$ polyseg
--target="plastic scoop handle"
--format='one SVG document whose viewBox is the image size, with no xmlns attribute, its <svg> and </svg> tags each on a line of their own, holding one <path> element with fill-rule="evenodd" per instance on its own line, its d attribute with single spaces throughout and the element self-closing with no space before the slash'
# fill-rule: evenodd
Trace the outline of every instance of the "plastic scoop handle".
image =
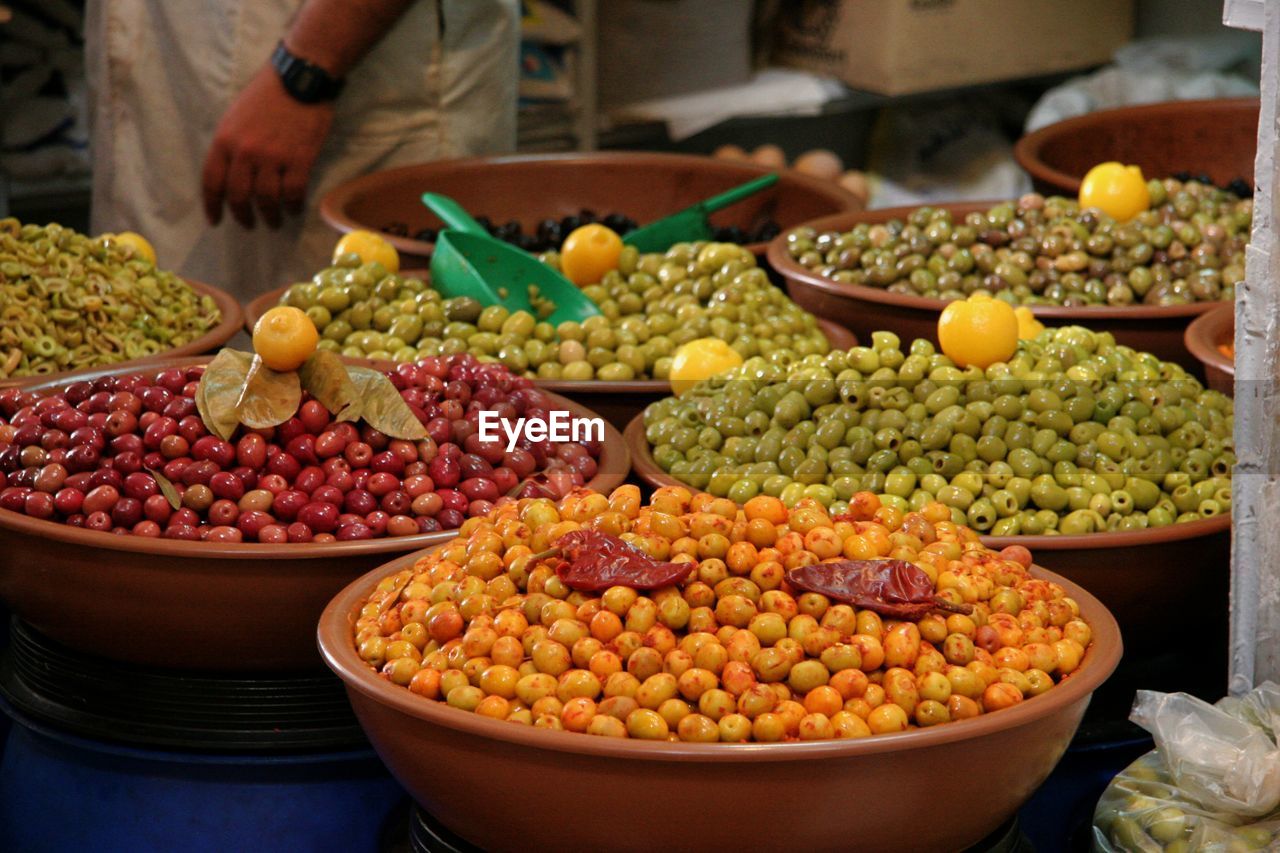
<svg viewBox="0 0 1280 853">
<path fill-rule="evenodd" d="M 707 213 L 718 211 L 773 185 L 778 181 L 779 177 L 776 173 L 770 173 L 721 193 L 708 198 L 694 205 L 690 209 L 697 209 Z"/>
<path fill-rule="evenodd" d="M 454 200 L 441 194 L 430 192 L 424 192 L 420 200 L 450 228 L 465 233 L 481 236 L 490 237 L 489 232 L 467 213 L 465 209 Z"/>
</svg>

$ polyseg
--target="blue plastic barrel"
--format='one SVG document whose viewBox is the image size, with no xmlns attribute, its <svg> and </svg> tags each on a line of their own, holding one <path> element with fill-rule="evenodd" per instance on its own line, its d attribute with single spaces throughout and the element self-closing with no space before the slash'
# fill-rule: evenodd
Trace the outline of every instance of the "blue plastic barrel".
<svg viewBox="0 0 1280 853">
<path fill-rule="evenodd" d="M 383 824 L 405 795 L 371 750 L 295 755 L 206 755 L 133 748 L 75 736 L 41 725 L 3 705 L 1 709 L 14 720 L 0 766 L 0 850 L 47 853 L 162 853 L 226 853 L 230 851 L 293 851 L 349 853 L 378 853 Z"/>
<path fill-rule="evenodd" d="M 4 658 L 10 643 L 10 634 L 9 630 L 11 615 L 4 602 L 0 600 L 0 661 Z M 6 714 L 0 713 L 0 759 L 3 758 L 11 724 L 9 718 Z"/>
</svg>

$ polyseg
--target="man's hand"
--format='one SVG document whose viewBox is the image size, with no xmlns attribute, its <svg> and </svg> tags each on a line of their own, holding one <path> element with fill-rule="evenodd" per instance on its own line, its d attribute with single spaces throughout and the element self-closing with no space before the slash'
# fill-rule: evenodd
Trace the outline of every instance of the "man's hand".
<svg viewBox="0 0 1280 853">
<path fill-rule="evenodd" d="M 235 220 L 248 229 L 255 226 L 255 206 L 269 228 L 278 228 L 282 223 L 282 209 L 296 214 L 302 211 L 310 173 L 333 122 L 333 104 L 300 104 L 287 93 L 271 66 L 264 66 L 236 98 L 221 119 L 203 169 L 203 194 L 206 217 L 215 226 L 221 219 L 224 200 Z"/>
</svg>

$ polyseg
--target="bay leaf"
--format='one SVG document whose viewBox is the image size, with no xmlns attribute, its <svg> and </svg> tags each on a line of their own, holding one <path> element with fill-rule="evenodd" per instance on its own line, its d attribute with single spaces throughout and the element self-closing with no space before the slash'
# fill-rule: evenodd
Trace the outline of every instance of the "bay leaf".
<svg viewBox="0 0 1280 853">
<path fill-rule="evenodd" d="M 348 373 L 347 368 L 339 356 L 329 350 L 317 350 L 307 360 L 298 371 L 303 389 L 308 392 L 332 414 L 336 421 L 356 421 L 360 418 L 361 402 L 359 391 Z"/>
<path fill-rule="evenodd" d="M 428 436 L 426 428 L 418 419 L 392 383 L 384 374 L 371 368 L 351 366 L 347 370 L 359 393 L 362 419 L 372 427 L 393 438 L 407 440 L 420 440 Z"/>
<path fill-rule="evenodd" d="M 254 355 L 237 404 L 239 422 L 252 429 L 263 429 L 279 425 L 295 415 L 301 406 L 302 390 L 298 375 L 296 371 L 280 372 L 269 369 L 258 356 Z"/>
<path fill-rule="evenodd" d="M 154 478 L 161 492 L 173 509 L 180 509 L 182 505 L 181 497 L 173 483 L 158 470 L 151 468 L 145 468 Z"/>
<path fill-rule="evenodd" d="M 252 354 L 225 347 L 212 359 L 202 375 L 196 394 L 197 409 L 207 429 L 213 434 L 225 440 L 229 440 L 240 422 L 238 403 L 254 358 Z"/>
</svg>

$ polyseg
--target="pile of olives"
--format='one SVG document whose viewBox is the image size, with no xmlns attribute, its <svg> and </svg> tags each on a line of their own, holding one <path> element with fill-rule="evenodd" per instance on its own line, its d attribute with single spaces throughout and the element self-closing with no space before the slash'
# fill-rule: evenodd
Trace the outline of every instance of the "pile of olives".
<svg viewBox="0 0 1280 853">
<path fill-rule="evenodd" d="M 1181 790 L 1159 751 L 1153 751 L 1142 756 L 1122 771 L 1105 790 L 1094 814 L 1094 837 L 1100 835 L 1093 849 L 1103 851 L 1152 851 L 1156 853 L 1189 853 L 1193 851 L 1252 851 L 1275 850 L 1280 840 L 1280 814 L 1251 819 L 1205 808 Z"/>
<path fill-rule="evenodd" d="M 1018 545 L 997 553 L 980 545 L 974 532 L 947 521 L 947 508 L 935 503 L 907 515 L 862 493 L 852 520 L 834 519 L 814 504 L 787 510 L 777 498 L 758 496 L 744 506 L 679 487 L 659 488 L 644 506 L 637 486 L 623 485 L 608 495 L 578 489 L 556 502 L 546 499 L 501 500 L 487 515 L 466 521 L 458 538 L 377 584 L 353 627 L 352 642 L 361 659 L 386 680 L 426 700 L 510 723 L 608 737 L 703 743 L 816 740 L 892 734 L 1000 712 L 1046 693 L 1081 667 L 1094 632 L 1061 585 L 1029 575 L 1031 553 Z M 862 550 L 911 561 L 932 580 L 938 598 L 968 613 L 933 611 L 916 620 L 900 620 L 784 584 L 786 570 Z M 695 564 L 685 581 L 657 589 L 635 589 L 624 577 L 601 591 L 573 590 L 557 572 L 547 550 L 564 534 L 581 527 L 616 536 L 654 559 Z"/>
<path fill-rule="evenodd" d="M 883 288 L 893 293 L 954 300 L 982 290 L 1015 304 L 1082 306 L 1168 305 L 1233 299 L 1235 285 L 1244 279 L 1245 252 L 1252 221 L 1252 201 L 1199 182 L 1149 181 L 1152 207 L 1128 222 L 1119 222 L 1094 209 L 1081 209 L 1076 200 L 1035 194 L 957 219 L 949 210 L 919 207 L 906 218 L 881 224 L 863 223 L 844 233 L 801 227 L 787 234 L 789 255 L 803 266 L 839 282 Z"/>
<path fill-rule="evenodd" d="M 41 226 L 0 218 L 0 378 L 48 374 L 141 358 L 187 344 L 208 332 L 222 320 L 213 298 L 199 295 L 177 275 L 156 269 L 152 263 L 106 237 L 92 238 L 57 224 Z"/>
<path fill-rule="evenodd" d="M 624 246 L 618 269 L 582 291 L 600 306 L 601 316 L 554 326 L 524 311 L 511 312 L 501 306 L 484 306 L 469 297 L 445 299 L 421 279 L 392 275 L 377 263 L 362 265 L 353 256 L 288 289 L 281 302 L 306 310 L 321 333 L 320 346 L 350 356 L 401 361 L 470 352 L 482 361 L 499 361 L 518 374 L 545 379 L 620 381 L 641 378 L 667 379 L 674 352 L 682 343 L 712 336 L 727 342 L 744 358 L 760 356 L 782 360 L 825 354 L 830 347 L 815 320 L 772 285 L 749 251 L 730 243 L 678 244 L 664 254 L 641 254 Z M 555 255 L 543 257 L 554 266 Z"/>
<path fill-rule="evenodd" d="M 755 357 L 736 370 L 700 384 L 683 396 L 656 401 L 644 413 L 645 434 L 659 466 L 681 482 L 742 503 L 759 494 L 779 496 L 789 507 L 807 496 L 840 513 L 857 491 L 872 491 L 905 510 L 937 500 L 951 507 L 955 520 L 990 535 L 1073 534 L 1158 527 L 1229 512 L 1233 466 L 1232 401 L 1219 392 L 1207 390 L 1178 366 L 1116 344 L 1110 334 L 1063 326 L 1021 342 L 1010 362 L 961 370 L 923 338 L 904 350 L 893 333 L 875 332 L 871 346 L 807 357 L 784 369 Z"/>
</svg>

